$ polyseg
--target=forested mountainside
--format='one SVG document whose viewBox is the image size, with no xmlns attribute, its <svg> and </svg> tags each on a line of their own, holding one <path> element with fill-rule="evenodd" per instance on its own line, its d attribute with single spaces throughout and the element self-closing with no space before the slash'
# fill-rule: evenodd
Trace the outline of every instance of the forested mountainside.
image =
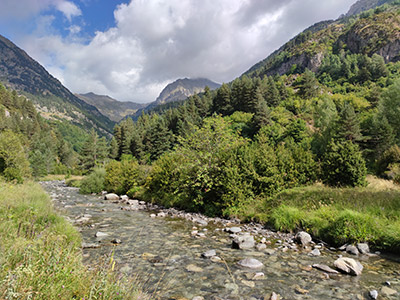
<svg viewBox="0 0 400 300">
<path fill-rule="evenodd" d="M 115 122 L 118 122 L 125 118 L 127 115 L 131 115 L 140 109 L 146 107 L 148 104 L 142 104 L 131 102 L 122 102 L 105 95 L 99 95 L 92 93 L 87 93 L 85 94 L 77 94 L 76 96 L 87 103 L 91 105 L 96 107 L 102 114 L 106 116 L 111 120 Z"/>
<path fill-rule="evenodd" d="M 317 23 L 294 38 L 268 57 L 251 68 L 245 74 L 251 77 L 256 76 L 295 73 L 303 72 L 307 68 L 314 72 L 318 72 L 322 65 L 324 58 L 332 54 L 337 55 L 341 53 L 354 54 L 364 54 L 370 56 L 374 54 L 378 54 L 383 57 L 386 63 L 398 61 L 400 48 L 399 37 L 399 32 L 400 18 L 399 20 L 397 1 L 392 5 L 381 6 L 373 10 L 364 11 L 360 15 L 340 18 L 336 21 L 328 21 Z"/>
<path fill-rule="evenodd" d="M 400 129 L 398 110 L 392 109 L 400 105 L 400 65 L 395 56 L 396 38 L 400 32 L 398 25 L 400 5 L 395 2 L 334 23 L 326 23 L 298 36 L 284 47 L 286 58 L 280 61 L 268 59 L 261 65 L 245 75 L 228 84 L 224 84 L 215 91 L 206 90 L 203 94 L 192 96 L 181 105 L 141 116 L 135 123 L 129 118 L 115 127 L 111 156 L 118 160 L 130 155 L 136 158 L 141 164 L 153 164 L 147 188 L 158 201 L 166 205 L 174 205 L 210 213 L 221 213 L 237 209 L 246 202 L 259 197 L 266 197 L 286 188 L 310 184 L 318 180 L 332 186 L 364 186 L 367 172 L 400 181 Z M 289 68 L 284 67 L 294 58 L 309 53 L 319 56 L 318 66 L 307 69 L 307 65 L 294 64 Z M 360 42 L 355 43 L 343 42 L 357 40 L 352 35 L 360 36 Z"/>
<path fill-rule="evenodd" d="M 20 95 L 14 90 L 8 90 L 0 83 L 0 177 L 10 181 L 22 182 L 24 178 L 44 176 L 48 174 L 81 174 L 93 168 L 94 164 L 104 164 L 109 152 L 108 145 L 105 137 L 100 138 L 93 128 L 90 133 L 70 123 L 56 120 L 46 120 L 38 113 L 32 101 Z"/>
<path fill-rule="evenodd" d="M 79 125 L 83 128 L 88 130 L 93 127 L 99 132 L 106 135 L 110 133 L 115 123 L 100 113 L 97 108 L 86 103 L 74 95 L 67 89 L 55 78 L 46 71 L 39 63 L 34 60 L 24 51 L 3 36 L 0 36 L 0 81 L 5 85 L 16 90 L 24 95 L 34 102 L 40 112 L 45 118 L 55 120 L 67 120 Z"/>
</svg>

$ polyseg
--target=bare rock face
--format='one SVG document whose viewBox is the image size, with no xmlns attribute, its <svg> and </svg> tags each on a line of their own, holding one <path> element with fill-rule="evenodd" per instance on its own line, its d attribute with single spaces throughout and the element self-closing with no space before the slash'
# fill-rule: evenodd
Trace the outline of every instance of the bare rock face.
<svg viewBox="0 0 400 300">
<path fill-rule="evenodd" d="M 343 257 L 338 259 L 334 262 L 334 266 L 341 272 L 347 274 L 355 276 L 357 276 L 361 275 L 363 268 L 363 266 L 357 261 L 351 258 L 350 258 Z"/>
</svg>

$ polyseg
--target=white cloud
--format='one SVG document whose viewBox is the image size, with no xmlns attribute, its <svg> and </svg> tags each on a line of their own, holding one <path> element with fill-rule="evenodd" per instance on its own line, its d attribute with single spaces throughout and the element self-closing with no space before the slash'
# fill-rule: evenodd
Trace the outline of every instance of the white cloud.
<svg viewBox="0 0 400 300">
<path fill-rule="evenodd" d="M 80 16 L 82 13 L 78 6 L 74 3 L 69 1 L 57 1 L 56 6 L 57 9 L 64 14 L 66 18 L 70 21 L 72 20 L 72 17 Z"/>
<path fill-rule="evenodd" d="M 52 70 L 53 74 L 61 77 L 62 82 L 74 92 L 92 92 L 111 95 L 117 99 L 145 102 L 153 101 L 167 83 L 182 77 L 206 77 L 219 82 L 227 82 L 235 78 L 276 49 L 293 36 L 315 22 L 337 17 L 349 8 L 354 0 L 324 0 L 322 4 L 317 0 L 305 0 L 301 1 L 289 0 L 204 0 L 200 1 L 186 0 L 135 0 L 127 4 L 118 5 L 114 13 L 116 26 L 104 32 L 97 32 L 89 43 L 83 43 L 69 38 L 65 39 L 53 34 L 25 40 L 22 44 L 29 53 Z M 67 10 L 63 13 L 71 17 L 79 15 L 80 11 Z M 79 29 L 71 27 L 71 32 Z"/>
</svg>

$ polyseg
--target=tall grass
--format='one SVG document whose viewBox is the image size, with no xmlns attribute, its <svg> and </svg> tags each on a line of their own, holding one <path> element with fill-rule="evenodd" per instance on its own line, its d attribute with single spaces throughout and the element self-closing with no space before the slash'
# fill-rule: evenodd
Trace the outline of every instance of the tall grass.
<svg viewBox="0 0 400 300">
<path fill-rule="evenodd" d="M 368 187 L 360 188 L 333 188 L 317 185 L 286 190 L 265 201 L 263 210 L 271 212 L 267 215 L 263 214 L 261 221 L 267 222 L 279 230 L 292 231 L 303 229 L 311 233 L 316 237 L 337 245 L 355 242 L 368 242 L 377 248 L 400 253 L 400 189 L 389 182 L 372 178 L 368 178 L 371 183 Z"/>
<path fill-rule="evenodd" d="M 107 264 L 101 265 L 90 271 L 82 264 L 82 256 L 80 248 L 81 241 L 78 232 L 67 222 L 53 211 L 50 200 L 38 184 L 34 183 L 27 183 L 22 185 L 0 184 L 0 299 L 140 299 L 145 299 L 144 295 L 133 286 L 125 284 L 114 271 L 115 262 L 111 259 Z"/>
</svg>

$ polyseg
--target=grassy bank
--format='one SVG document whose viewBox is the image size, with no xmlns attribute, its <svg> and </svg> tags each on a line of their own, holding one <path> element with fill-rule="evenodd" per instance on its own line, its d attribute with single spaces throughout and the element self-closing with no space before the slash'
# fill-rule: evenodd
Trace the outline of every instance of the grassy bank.
<svg viewBox="0 0 400 300">
<path fill-rule="evenodd" d="M 354 242 L 368 242 L 377 248 L 400 253 L 400 188 L 386 181 L 370 177 L 368 186 L 363 188 L 331 188 L 320 185 L 291 189 L 282 192 L 258 206 L 255 216 L 260 221 L 268 223 L 278 230 L 293 231 L 300 229 L 306 230 L 315 237 L 336 245 Z"/>
<path fill-rule="evenodd" d="M 0 182 L 0 299 L 138 299 L 141 293 L 125 282 L 120 281 L 113 270 L 115 262 L 111 261 L 90 271 L 82 264 L 79 233 L 68 223 L 53 211 L 50 199 L 37 183 L 28 183 L 21 185 L 13 185 Z"/>
</svg>

